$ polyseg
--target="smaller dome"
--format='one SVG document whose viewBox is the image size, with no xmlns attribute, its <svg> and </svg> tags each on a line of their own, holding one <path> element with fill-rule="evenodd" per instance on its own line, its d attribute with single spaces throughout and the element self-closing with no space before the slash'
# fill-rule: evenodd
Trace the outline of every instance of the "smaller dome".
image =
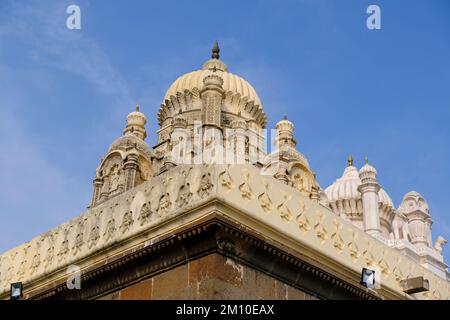
<svg viewBox="0 0 450 320">
<path fill-rule="evenodd" d="M 415 191 L 411 191 L 406 194 L 403 198 L 403 200 L 400 206 L 399 207 L 399 211 L 406 215 L 417 210 L 424 212 L 429 215 L 429 208 L 428 204 L 423 196 L 419 193 Z"/>
<path fill-rule="evenodd" d="M 357 200 L 361 199 L 361 195 L 359 191 L 358 192 L 358 187 L 361 183 L 358 172 L 357 168 L 353 166 L 347 166 L 341 178 L 337 179 L 332 185 L 325 189 L 325 192 L 328 198 L 329 202 L 336 202 L 342 200 Z"/>
<path fill-rule="evenodd" d="M 141 112 L 140 111 L 140 107 L 138 104 L 136 107 L 136 111 L 134 111 L 128 114 L 127 119 L 127 125 L 123 132 L 125 136 L 126 135 L 131 133 L 143 140 L 147 136 L 145 128 L 146 120 L 146 116 Z"/>
<path fill-rule="evenodd" d="M 294 128 L 294 124 L 290 121 L 287 119 L 287 115 L 285 114 L 282 120 L 281 120 L 276 124 L 276 128 L 281 131 L 286 131 L 293 132 Z"/>
<path fill-rule="evenodd" d="M 130 125 L 145 126 L 147 120 L 145 114 L 144 115 L 141 111 L 140 113 L 140 109 L 139 105 L 137 106 L 136 107 L 136 111 L 134 111 L 128 114 L 127 119 L 127 125 L 132 126 Z"/>
<path fill-rule="evenodd" d="M 359 176 L 362 182 L 362 183 L 371 182 L 376 182 L 377 170 L 372 166 L 368 163 L 368 159 L 366 156 L 365 161 L 365 165 L 361 168 L 359 172 Z"/>
<path fill-rule="evenodd" d="M 138 137 L 131 133 L 129 133 L 120 137 L 113 142 L 110 146 L 108 150 L 108 154 L 109 153 L 113 151 L 118 150 L 126 151 L 128 147 L 133 147 L 135 146 L 138 151 L 149 156 L 150 156 L 151 153 L 150 148 L 146 142 Z"/>
<path fill-rule="evenodd" d="M 360 169 L 360 171 L 358 172 L 363 173 L 368 173 L 372 174 L 377 175 L 377 171 L 374 167 L 367 163 Z"/>
<path fill-rule="evenodd" d="M 376 175 L 376 169 L 367 163 L 359 172 L 357 168 L 353 166 L 353 159 L 350 155 L 348 162 L 349 166 L 345 170 L 341 178 L 337 179 L 334 183 L 325 189 L 326 194 L 330 203 L 346 200 L 359 200 L 362 198 L 361 194 L 358 190 L 358 186 L 362 184 L 361 177 L 365 175 Z M 379 197 L 379 203 L 387 207 L 395 208 L 394 207 L 393 201 L 386 191 L 381 187 L 378 193 Z"/>
</svg>

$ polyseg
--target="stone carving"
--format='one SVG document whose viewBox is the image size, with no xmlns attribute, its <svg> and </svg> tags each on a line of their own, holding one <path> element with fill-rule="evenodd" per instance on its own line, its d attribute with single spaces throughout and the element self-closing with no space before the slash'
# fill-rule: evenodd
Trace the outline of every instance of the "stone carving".
<svg viewBox="0 0 450 320">
<path fill-rule="evenodd" d="M 308 232 L 311 228 L 310 222 L 307 216 L 306 215 L 306 207 L 303 201 L 300 201 L 299 208 L 299 212 L 296 218 L 297 224 L 300 229 L 303 230 L 304 234 Z"/>
<path fill-rule="evenodd" d="M 202 175 L 200 187 L 198 192 L 200 196 L 201 197 L 203 198 L 207 197 L 210 193 L 212 189 L 213 185 L 211 182 L 211 176 L 210 172 L 207 172 Z"/>
<path fill-rule="evenodd" d="M 44 262 L 44 267 L 47 268 L 52 262 L 54 257 L 54 253 L 55 249 L 54 250 L 55 239 L 59 232 L 59 228 L 52 232 L 51 231 L 47 233 L 45 237 L 47 240 L 48 246 L 46 255 L 43 262 Z"/>
<path fill-rule="evenodd" d="M 366 248 L 363 252 L 363 256 L 365 257 L 366 264 L 369 266 L 375 266 L 376 264 L 376 259 L 373 254 L 373 243 L 370 241 L 368 241 Z"/>
<path fill-rule="evenodd" d="M 249 183 L 250 174 L 246 171 L 245 170 L 243 174 L 244 178 L 244 181 L 241 185 L 240 183 L 239 189 L 243 198 L 247 200 L 252 200 L 253 198 L 253 193 Z"/>
<path fill-rule="evenodd" d="M 439 254 L 442 254 L 443 246 L 444 246 L 449 242 L 441 236 L 438 236 L 435 243 L 434 248 Z"/>
<path fill-rule="evenodd" d="M 14 275 L 14 267 L 16 259 L 16 258 L 18 255 L 18 251 L 14 251 L 14 253 L 9 256 L 9 263 L 6 274 L 5 279 L 6 277 L 5 282 L 7 283 L 11 282 L 12 279 Z"/>
<path fill-rule="evenodd" d="M 171 205 L 170 198 L 168 194 L 166 192 L 160 199 L 159 203 L 159 207 L 158 214 L 161 216 L 167 213 L 168 212 Z"/>
<path fill-rule="evenodd" d="M 128 231 L 134 223 L 132 211 L 126 211 L 123 217 L 122 223 L 120 227 L 121 232 L 124 233 Z"/>
<path fill-rule="evenodd" d="M 273 208 L 273 204 L 271 199 L 270 198 L 268 193 L 269 185 L 268 183 L 265 183 L 264 188 L 265 186 L 265 191 L 258 196 L 258 200 L 261 207 L 264 211 L 264 212 L 269 213 L 271 212 Z"/>
<path fill-rule="evenodd" d="M 96 211 L 94 214 L 93 221 L 89 234 L 88 243 L 88 248 L 90 249 L 95 246 L 100 238 L 100 229 L 99 224 L 100 226 L 100 216 L 102 215 L 103 211 L 99 211 L 101 212 Z"/>
<path fill-rule="evenodd" d="M 88 245 L 89 249 L 90 249 L 96 245 L 100 237 L 100 230 L 98 225 L 93 225 L 95 226 L 92 226 L 89 236 Z"/>
<path fill-rule="evenodd" d="M 396 262 L 392 272 L 394 276 L 396 281 L 400 284 L 400 281 L 404 279 L 404 274 L 401 267 L 403 265 L 402 260 L 402 259 L 399 255 L 396 259 Z"/>
<path fill-rule="evenodd" d="M 361 255 L 359 251 L 359 248 L 357 244 L 358 235 L 354 230 L 350 229 L 349 231 L 350 231 L 352 235 L 351 240 L 347 245 L 350 253 L 350 255 L 354 261 L 358 260 Z"/>
<path fill-rule="evenodd" d="M 36 243 L 36 248 L 35 250 L 37 251 L 33 257 L 31 265 L 31 274 L 34 274 L 39 267 L 41 263 L 40 253 L 39 251 L 41 247 L 41 242 L 43 242 L 45 238 L 44 237 L 40 237 L 40 238 Z"/>
<path fill-rule="evenodd" d="M 177 203 L 178 208 L 181 208 L 187 205 L 189 202 L 192 196 L 192 192 L 190 190 L 189 183 L 186 183 L 187 184 L 180 187 Z"/>
<path fill-rule="evenodd" d="M 384 249 L 382 249 L 381 259 L 378 262 L 378 264 L 380 268 L 383 275 L 387 277 L 390 273 L 390 269 L 388 264 L 385 258 L 386 252 L 386 250 Z"/>
<path fill-rule="evenodd" d="M 61 244 L 60 249 L 57 255 L 59 261 L 63 260 L 63 259 L 69 251 L 69 242 L 68 238 L 70 230 L 72 227 L 72 225 L 68 225 L 67 227 L 63 229 L 63 240 Z"/>
<path fill-rule="evenodd" d="M 23 250 L 23 254 L 22 258 L 17 274 L 20 280 L 25 274 L 26 270 L 27 258 L 27 254 L 30 247 L 31 246 L 30 243 L 28 243 L 24 246 Z"/>
<path fill-rule="evenodd" d="M 151 202 L 147 202 L 146 204 L 145 202 L 141 208 L 140 213 L 138 219 L 140 223 L 141 227 L 142 226 L 147 223 L 150 222 L 153 214 L 151 207 Z"/>
<path fill-rule="evenodd" d="M 107 223 L 105 231 L 103 236 L 104 236 L 106 241 L 107 241 L 113 238 L 114 235 L 116 230 L 115 221 L 115 219 L 114 218 L 110 218 Z"/>
<path fill-rule="evenodd" d="M 229 169 L 230 165 L 228 164 L 226 169 L 219 174 L 219 180 L 221 184 L 228 192 L 234 188 L 234 184 L 232 179 L 229 173 Z"/>
<path fill-rule="evenodd" d="M 327 231 L 323 225 L 323 221 L 325 220 L 325 215 L 320 212 L 316 212 L 317 217 L 318 215 L 318 220 L 315 226 L 314 225 L 314 229 L 316 232 L 316 236 L 321 240 L 322 245 L 324 242 L 328 237 Z"/>
<path fill-rule="evenodd" d="M 73 255 L 74 255 L 78 254 L 81 250 L 83 245 L 84 245 L 84 228 L 85 222 L 87 218 L 85 217 L 81 217 L 78 221 L 77 233 L 75 238 L 75 242 L 73 247 L 72 249 Z"/>
<path fill-rule="evenodd" d="M 290 222 L 292 218 L 292 214 L 290 209 L 287 204 L 291 197 L 290 195 L 285 194 L 284 197 L 284 201 L 279 205 L 278 205 L 277 209 L 280 216 L 286 223 L 289 223 Z"/>
<path fill-rule="evenodd" d="M 341 253 L 345 247 L 345 244 L 340 234 L 343 227 L 343 224 L 335 219 L 334 218 L 333 223 L 335 226 L 335 230 L 333 234 L 331 236 L 332 243 L 334 248 L 339 252 L 337 253 Z"/>
</svg>

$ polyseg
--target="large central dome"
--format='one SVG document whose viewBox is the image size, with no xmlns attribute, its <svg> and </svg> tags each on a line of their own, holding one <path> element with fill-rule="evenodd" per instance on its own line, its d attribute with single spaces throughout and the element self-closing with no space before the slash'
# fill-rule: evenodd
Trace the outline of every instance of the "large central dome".
<svg viewBox="0 0 450 320">
<path fill-rule="evenodd" d="M 222 110 L 225 114 L 241 114 L 247 120 L 254 120 L 260 127 L 265 127 L 266 121 L 266 116 L 262 108 L 262 104 L 254 88 L 244 79 L 232 73 L 228 72 L 228 67 L 223 61 L 219 59 L 219 48 L 216 42 L 212 51 L 211 59 L 205 62 L 201 69 L 187 73 L 176 79 L 167 91 L 162 102 L 158 118 L 159 124 L 162 125 L 167 120 L 172 117 L 174 113 L 197 110 L 200 105 L 195 103 L 195 99 L 199 97 L 199 93 L 204 87 L 204 79 L 209 75 L 213 73 L 220 77 L 224 81 L 220 89 L 223 89 L 224 99 Z"/>
<path fill-rule="evenodd" d="M 253 101 L 255 105 L 258 105 L 262 107 L 260 100 L 254 88 L 244 79 L 234 74 L 227 71 L 227 66 L 221 60 L 211 59 L 204 64 L 202 69 L 185 74 L 179 77 L 170 87 L 166 93 L 163 102 L 170 99 L 171 96 L 176 96 L 178 92 L 182 93 L 186 90 L 192 91 L 195 88 L 199 90 L 203 87 L 203 79 L 215 67 L 218 73 L 223 79 L 223 88 L 227 94 L 227 92 L 234 94 L 238 93 L 242 97 L 248 98 L 248 102 Z"/>
</svg>

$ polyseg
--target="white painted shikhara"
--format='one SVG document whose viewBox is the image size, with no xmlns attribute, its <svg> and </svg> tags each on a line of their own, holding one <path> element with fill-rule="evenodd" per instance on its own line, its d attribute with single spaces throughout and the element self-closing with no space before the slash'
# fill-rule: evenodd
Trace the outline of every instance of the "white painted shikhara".
<svg viewBox="0 0 450 320">
<path fill-rule="evenodd" d="M 381 296 L 388 299 L 450 299 L 449 275 L 441 253 L 446 240 L 439 236 L 433 248 L 431 240 L 431 218 L 426 201 L 416 191 L 406 194 L 400 208 L 395 208 L 389 196 L 379 185 L 375 168 L 367 163 L 358 171 L 350 159 L 342 177 L 325 190 L 321 189 L 305 156 L 297 150 L 293 131 L 295 126 L 286 118 L 277 123 L 276 136 L 277 150 L 267 155 L 263 152 L 261 131 L 266 124 L 266 117 L 255 91 L 248 83 L 234 78 L 228 74 L 227 67 L 218 57 L 218 47 L 214 47 L 212 58 L 205 63 L 202 71 L 196 73 L 194 77 L 180 77 L 169 90 L 160 109 L 158 119 L 160 126 L 158 144 L 151 150 L 146 143 L 145 116 L 139 109 L 129 114 L 123 136 L 114 141 L 96 171 L 92 202 L 87 212 L 5 253 L 0 256 L 0 298 L 8 298 L 10 282 L 23 281 L 28 291 L 36 291 L 65 280 L 68 265 L 76 265 L 84 270 L 118 253 L 147 244 L 184 224 L 192 222 L 212 212 L 226 216 L 278 243 L 310 258 L 351 284 L 358 285 L 362 267 L 378 270 Z M 194 148 L 199 139 L 201 145 L 212 145 L 232 151 L 245 164 L 178 164 L 174 156 L 183 151 L 183 161 L 199 151 Z M 399 281 L 420 275 L 429 280 L 430 291 L 413 295 L 404 294 Z M 198 135 L 195 121 L 203 121 L 204 135 Z M 224 136 L 215 140 L 208 136 L 206 129 Z"/>
</svg>

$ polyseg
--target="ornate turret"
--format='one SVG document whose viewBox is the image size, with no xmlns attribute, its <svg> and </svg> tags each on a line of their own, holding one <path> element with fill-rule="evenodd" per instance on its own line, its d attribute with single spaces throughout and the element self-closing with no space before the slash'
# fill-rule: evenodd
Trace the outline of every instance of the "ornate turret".
<svg viewBox="0 0 450 320">
<path fill-rule="evenodd" d="M 145 128 L 146 120 L 146 116 L 141 112 L 140 111 L 140 107 L 138 104 L 136 107 L 136 111 L 130 113 L 127 117 L 127 125 L 125 129 L 124 130 L 124 135 L 131 133 L 143 140 L 145 139 L 147 135 L 146 132 Z"/>
<path fill-rule="evenodd" d="M 123 192 L 133 188 L 152 176 L 153 172 L 150 160 L 150 147 L 145 143 L 146 133 L 145 127 L 146 121 L 146 116 L 140 110 L 138 105 L 135 111 L 131 112 L 127 117 L 127 124 L 122 136 L 112 143 L 96 172 L 96 175 L 93 182 L 94 188 L 92 199 L 90 207 L 95 206 Z"/>
<path fill-rule="evenodd" d="M 363 207 L 364 209 L 363 215 L 364 221 L 364 230 L 368 233 L 374 236 L 378 236 L 381 232 L 380 225 L 379 210 L 378 206 L 379 200 L 378 192 L 379 192 L 381 188 L 376 179 L 377 173 L 376 169 L 368 163 L 368 158 L 366 157 L 365 161 L 365 165 L 361 168 L 359 172 L 359 176 L 361 183 L 358 188 L 358 190 L 361 194 Z"/>
<path fill-rule="evenodd" d="M 277 135 L 275 141 L 278 147 L 280 147 L 284 145 L 287 145 L 293 148 L 297 147 L 296 146 L 296 142 L 294 138 L 293 131 L 294 133 L 294 126 L 292 122 L 287 119 L 287 115 L 285 114 L 283 119 L 277 123 L 276 127 L 277 131 Z"/>
</svg>

